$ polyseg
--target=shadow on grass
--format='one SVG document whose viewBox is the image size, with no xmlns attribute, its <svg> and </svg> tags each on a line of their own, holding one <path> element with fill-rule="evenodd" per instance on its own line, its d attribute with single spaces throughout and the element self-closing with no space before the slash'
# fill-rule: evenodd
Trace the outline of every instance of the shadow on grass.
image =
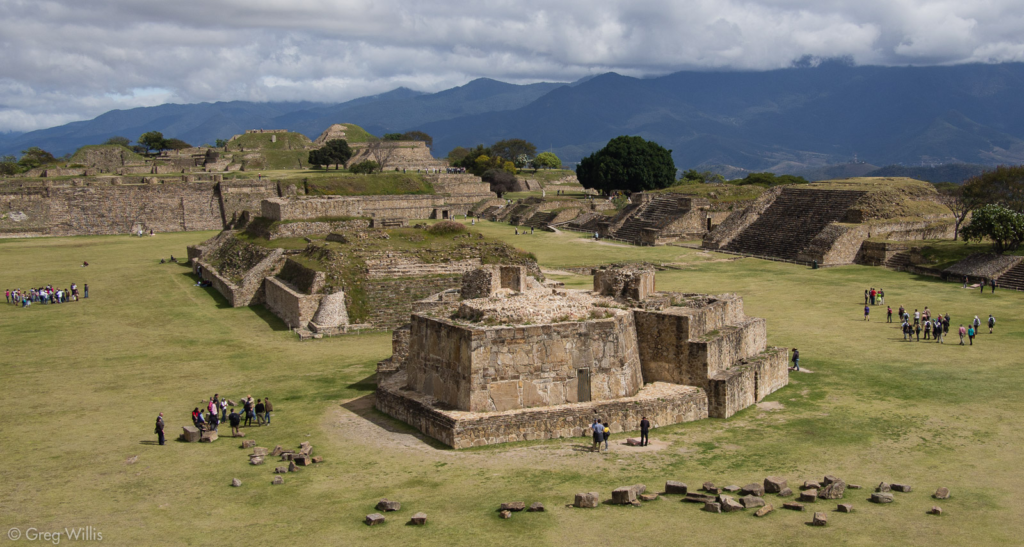
<svg viewBox="0 0 1024 547">
<path fill-rule="evenodd" d="M 364 420 L 374 427 L 389 433 L 407 435 L 418 440 L 435 449 L 450 451 L 452 448 L 436 440 L 421 433 L 410 425 L 406 424 L 376 410 L 374 405 L 375 401 L 375 394 L 371 393 L 339 405 L 355 416 Z"/>
<path fill-rule="evenodd" d="M 217 308 L 230 308 L 232 307 L 224 296 L 211 286 L 209 287 L 200 287 L 196 284 L 202 279 L 190 270 L 181 274 L 190 280 L 193 287 L 201 290 L 211 297 L 217 305 Z"/>
<path fill-rule="evenodd" d="M 262 305 L 253 305 L 248 307 L 258 317 L 268 324 L 269 327 L 274 331 L 287 331 L 291 329 L 278 317 L 271 311 Z"/>
</svg>

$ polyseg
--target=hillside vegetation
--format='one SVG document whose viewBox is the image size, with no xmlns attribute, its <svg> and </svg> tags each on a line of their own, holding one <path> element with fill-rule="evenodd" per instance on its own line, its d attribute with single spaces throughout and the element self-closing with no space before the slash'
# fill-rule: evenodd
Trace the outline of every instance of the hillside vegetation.
<svg viewBox="0 0 1024 547">
<path fill-rule="evenodd" d="M 312 172 L 304 180 L 307 195 L 386 195 L 409 194 L 435 194 L 434 187 L 419 173 L 378 173 L 365 175 L 361 174 L 335 173 L 324 172 L 320 173 Z"/>
</svg>

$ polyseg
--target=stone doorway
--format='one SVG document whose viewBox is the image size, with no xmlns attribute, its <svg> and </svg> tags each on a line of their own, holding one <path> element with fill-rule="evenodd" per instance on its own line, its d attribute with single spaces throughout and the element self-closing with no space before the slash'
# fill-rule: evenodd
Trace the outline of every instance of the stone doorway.
<svg viewBox="0 0 1024 547">
<path fill-rule="evenodd" d="M 583 368 L 581 369 L 577 369 L 577 397 L 578 402 L 591 402 L 591 389 L 590 368 Z"/>
</svg>

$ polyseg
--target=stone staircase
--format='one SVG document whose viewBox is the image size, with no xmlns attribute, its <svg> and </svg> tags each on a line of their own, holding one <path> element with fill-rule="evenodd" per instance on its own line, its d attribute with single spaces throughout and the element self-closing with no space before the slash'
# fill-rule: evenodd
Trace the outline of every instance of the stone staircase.
<svg viewBox="0 0 1024 547">
<path fill-rule="evenodd" d="M 489 206 L 482 211 L 477 216 L 480 218 L 490 220 L 494 220 L 497 213 L 503 207 L 497 206 Z"/>
<path fill-rule="evenodd" d="M 598 231 L 598 223 L 605 221 L 612 217 L 599 213 L 593 212 L 585 212 L 563 226 L 566 229 L 591 233 Z"/>
<path fill-rule="evenodd" d="M 641 242 L 642 231 L 646 228 L 658 228 L 662 227 L 674 218 L 686 213 L 680 206 L 678 200 L 667 197 L 655 196 L 651 200 L 641 204 L 634 214 L 627 218 L 620 228 L 614 231 L 612 235 L 613 238 L 638 244 Z"/>
<path fill-rule="evenodd" d="M 998 287 L 1018 290 L 1024 290 L 1024 261 L 1022 261 L 996 279 Z"/>
<path fill-rule="evenodd" d="M 843 218 L 846 212 L 865 192 L 838 190 L 816 190 L 786 187 L 767 209 L 741 233 L 725 246 L 725 250 L 739 253 L 780 258 L 794 260 L 826 226 Z"/>
<path fill-rule="evenodd" d="M 535 212 L 528 220 L 521 225 L 523 226 L 538 229 L 545 229 L 559 214 L 555 212 Z"/>
<path fill-rule="evenodd" d="M 388 258 L 366 259 L 367 279 L 389 279 L 411 277 L 420 277 L 436 275 L 447 275 L 462 274 L 481 267 L 481 260 L 477 258 L 431 264 L 425 263 L 416 259 L 402 258 Z"/>
<path fill-rule="evenodd" d="M 904 270 L 910 263 L 910 253 L 905 251 L 895 254 L 884 261 L 883 266 L 887 268 L 899 271 Z"/>
</svg>

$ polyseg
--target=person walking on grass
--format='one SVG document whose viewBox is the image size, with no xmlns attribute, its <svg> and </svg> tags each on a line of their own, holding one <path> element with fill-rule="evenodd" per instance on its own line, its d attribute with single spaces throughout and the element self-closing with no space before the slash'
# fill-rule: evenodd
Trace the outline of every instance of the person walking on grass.
<svg viewBox="0 0 1024 547">
<path fill-rule="evenodd" d="M 959 345 L 963 346 L 964 345 L 964 338 L 967 332 L 966 333 L 966 328 L 961 324 L 960 323 L 959 330 L 959 335 L 960 341 Z"/>
<path fill-rule="evenodd" d="M 155 432 L 158 436 L 158 444 L 162 446 L 165 445 L 165 437 L 164 433 L 165 425 L 162 413 L 159 413 L 157 419 L 156 418 Z"/>
<path fill-rule="evenodd" d="M 892 306 L 887 306 L 887 323 L 892 323 L 892 317 L 893 311 L 891 307 Z"/>
<path fill-rule="evenodd" d="M 904 319 L 905 311 L 906 311 L 904 306 L 902 305 L 901 304 L 898 310 L 898 317 L 902 320 Z"/>
<path fill-rule="evenodd" d="M 870 297 L 870 289 L 866 289 L 864 293 L 864 302 L 865 306 L 869 305 Z"/>
<path fill-rule="evenodd" d="M 239 433 L 239 428 L 241 424 L 241 417 L 232 406 L 228 419 L 231 427 L 232 436 L 237 436 Z"/>
<path fill-rule="evenodd" d="M 594 423 L 591 425 L 593 441 L 593 446 L 592 451 L 596 450 L 599 454 L 601 450 L 601 445 L 603 441 L 603 432 L 604 428 L 602 423 L 596 417 Z"/>
<path fill-rule="evenodd" d="M 875 305 L 876 301 L 877 292 L 874 288 L 870 288 L 870 305 Z"/>
<path fill-rule="evenodd" d="M 869 321 L 870 306 L 869 305 L 865 305 L 864 310 L 864 321 Z"/>
<path fill-rule="evenodd" d="M 610 433 L 611 435 L 609 424 L 604 421 L 603 426 L 604 445 L 606 452 L 609 448 L 608 442 L 610 438 Z"/>
<path fill-rule="evenodd" d="M 265 412 L 265 406 L 262 401 L 262 399 L 258 399 L 254 409 L 257 423 L 260 427 L 263 423 L 263 416 Z"/>
<path fill-rule="evenodd" d="M 920 312 L 916 309 L 915 308 L 914 317 L 914 325 L 916 326 L 919 324 L 920 320 Z"/>
<path fill-rule="evenodd" d="M 932 328 L 932 322 L 928 320 L 924 320 L 924 337 L 925 341 L 929 341 Z"/>
<path fill-rule="evenodd" d="M 915 324 L 914 329 L 916 333 L 916 341 L 920 341 L 922 328 L 920 324 L 918 323 L 919 324 Z"/>
<path fill-rule="evenodd" d="M 973 345 L 973 340 L 976 334 L 976 330 L 974 326 L 972 324 L 968 329 L 967 331 L 968 337 L 970 341 L 970 345 L 974 346 Z"/>
<path fill-rule="evenodd" d="M 990 278 L 991 293 L 994 293 L 996 286 L 996 280 L 997 279 L 993 278 L 991 280 Z"/>
<path fill-rule="evenodd" d="M 270 425 L 270 417 L 273 410 L 272 404 L 269 399 L 265 397 L 264 402 L 265 410 L 264 419 L 267 425 Z"/>
<path fill-rule="evenodd" d="M 979 330 L 981 325 L 981 321 L 979 317 L 976 315 L 973 320 L 972 322 L 972 326 L 973 326 L 975 331 Z"/>
<path fill-rule="evenodd" d="M 979 284 L 980 289 L 980 293 L 983 295 L 984 294 L 984 290 L 986 286 L 986 279 L 982 278 Z"/>
<path fill-rule="evenodd" d="M 880 305 L 884 305 L 885 303 L 885 297 L 884 290 L 880 288 L 878 292 L 879 304 Z"/>
<path fill-rule="evenodd" d="M 796 371 L 800 371 L 801 370 L 799 365 L 800 355 L 798 348 L 793 348 L 792 361 L 794 365 L 793 369 Z"/>
<path fill-rule="evenodd" d="M 248 398 L 243 399 L 243 406 L 244 420 L 243 425 L 250 428 L 252 419 L 252 405 L 251 398 L 247 397 Z"/>
<path fill-rule="evenodd" d="M 642 416 L 640 423 L 641 440 L 641 446 L 647 446 L 649 443 L 649 435 L 650 423 L 646 416 Z"/>
<path fill-rule="evenodd" d="M 996 321 L 991 313 L 990 315 L 987 322 L 988 322 L 989 333 L 992 334 L 993 332 L 994 326 Z"/>
<path fill-rule="evenodd" d="M 942 322 L 937 318 L 933 323 L 933 335 L 937 343 L 943 344 L 943 329 Z"/>
</svg>

